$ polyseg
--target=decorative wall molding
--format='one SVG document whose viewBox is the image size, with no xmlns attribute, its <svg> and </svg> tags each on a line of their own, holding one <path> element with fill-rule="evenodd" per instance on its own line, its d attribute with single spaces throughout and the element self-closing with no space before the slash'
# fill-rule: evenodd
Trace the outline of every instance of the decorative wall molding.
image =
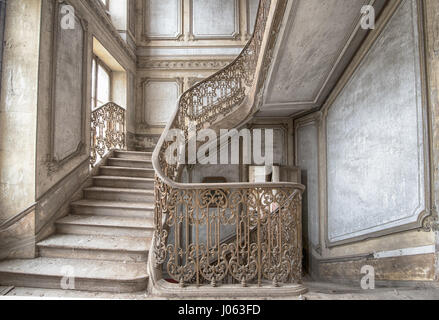
<svg viewBox="0 0 439 320">
<path fill-rule="evenodd" d="M 435 11 L 435 16 L 433 28 L 433 47 L 435 55 L 438 56 L 439 54 L 439 9 L 437 9 L 436 13 Z"/>
<path fill-rule="evenodd" d="M 70 0 L 59 0 L 55 2 L 53 14 L 53 22 L 52 54 L 51 77 L 52 81 L 51 88 L 50 128 L 50 139 L 49 143 L 50 147 L 50 152 L 47 158 L 47 165 L 49 174 L 52 174 L 60 169 L 66 163 L 73 158 L 86 154 L 85 128 L 86 124 L 87 91 L 88 41 L 88 22 L 79 16 L 77 12 L 75 14 L 76 22 L 82 29 L 82 55 L 81 59 L 82 67 L 80 79 L 81 92 L 80 118 L 81 118 L 80 139 L 77 144 L 76 148 L 62 158 L 58 158 L 56 155 L 56 112 L 59 112 L 57 104 L 57 99 L 59 80 L 57 76 L 58 70 L 57 64 L 59 52 L 58 46 L 60 41 L 60 23 L 57 22 L 60 20 L 60 5 L 67 4 L 74 7 Z"/>
<path fill-rule="evenodd" d="M 200 40 L 239 40 L 241 36 L 240 27 L 240 0 L 234 0 L 234 31 L 229 34 L 207 34 L 199 33 L 195 30 L 196 26 L 195 19 L 201 17 L 195 17 L 194 10 L 194 1 L 198 0 L 189 0 L 190 8 L 190 23 L 189 30 L 188 39 L 193 41 Z"/>
<path fill-rule="evenodd" d="M 128 44 L 124 41 L 117 30 L 114 26 L 110 18 L 102 5 L 102 2 L 99 0 L 80 0 L 83 4 L 91 9 L 91 11 L 95 13 L 98 19 L 105 27 L 111 34 L 123 50 L 131 59 L 136 62 L 137 58 L 135 51 L 130 48 Z"/>
<path fill-rule="evenodd" d="M 246 40 L 250 38 L 250 37 L 253 32 L 256 17 L 259 4 L 259 0 L 247 0 L 245 1 L 247 13 L 246 14 L 246 19 L 247 23 L 246 25 L 247 29 L 245 37 Z M 254 16 L 252 14 L 252 10 L 256 12 Z M 255 6 L 256 8 L 252 7 Z"/>
<path fill-rule="evenodd" d="M 286 47 L 288 42 L 287 38 L 296 31 L 296 25 L 297 15 L 300 10 L 301 3 L 306 3 L 306 0 L 299 0 L 292 3 L 288 20 L 285 23 L 282 36 L 283 38 L 277 51 L 278 53 L 274 60 L 274 64 L 268 78 L 268 84 L 264 96 L 264 109 L 280 111 L 286 110 L 290 111 L 289 116 L 295 116 L 305 108 L 309 111 L 310 109 L 321 107 L 325 100 L 328 90 L 331 86 L 335 86 L 337 78 L 336 77 L 340 72 L 341 67 L 347 64 L 351 57 L 347 56 L 351 47 L 364 31 L 361 27 L 361 12 L 359 11 L 354 23 L 347 29 L 341 45 L 328 63 L 332 67 L 325 71 L 324 76 L 316 86 L 314 92 L 310 93 L 308 97 L 301 99 L 289 99 L 292 101 L 282 101 L 280 96 L 276 96 L 276 93 L 272 98 L 271 94 L 279 83 L 276 83 L 276 74 L 281 73 L 281 64 L 283 53 L 289 51 Z M 364 0 L 362 5 L 374 5 L 377 0 Z"/>
<path fill-rule="evenodd" d="M 138 63 L 138 68 L 147 69 L 172 70 L 219 70 L 227 66 L 234 59 L 198 59 L 194 60 L 180 59 L 164 59 L 158 60 L 147 57 L 145 58 L 139 58 Z"/>
<path fill-rule="evenodd" d="M 163 83 L 172 83 L 176 85 L 177 89 L 177 97 L 182 94 L 184 87 L 184 79 L 179 77 L 169 78 L 156 78 L 149 77 L 141 79 L 142 100 L 141 113 L 141 126 L 145 127 L 154 128 L 162 128 L 166 126 L 167 122 L 155 122 L 147 121 L 146 116 L 147 118 L 147 112 L 148 100 L 149 102 L 146 92 L 147 87 L 152 84 Z M 173 110 L 176 106 L 176 101 L 174 105 L 166 106 Z"/>
<path fill-rule="evenodd" d="M 7 220 L 0 225 L 0 260 L 7 258 L 35 258 L 35 244 L 49 235 L 54 229 L 54 225 L 57 220 L 68 214 L 71 202 L 81 198 L 83 188 L 88 186 L 90 176 L 95 175 L 88 170 L 89 166 L 89 159 L 87 158 L 36 200 L 30 207 Z"/>
<path fill-rule="evenodd" d="M 128 22 L 127 27 L 128 25 L 128 33 L 129 31 L 131 37 L 135 39 L 136 29 L 136 15 L 135 4 L 135 0 L 128 0 L 127 7 L 128 13 L 127 11 Z"/>
<path fill-rule="evenodd" d="M 436 206 L 433 206 L 427 216 L 423 219 L 422 223 L 422 227 L 423 231 L 428 232 L 439 232 L 439 215 Z"/>
<path fill-rule="evenodd" d="M 337 98 L 351 81 L 358 70 L 368 56 L 370 52 L 376 45 L 392 19 L 403 5 L 407 1 L 411 2 L 413 15 L 418 18 L 412 22 L 418 27 L 419 39 L 415 39 L 415 57 L 415 65 L 420 65 L 420 70 L 414 70 L 420 87 L 420 91 L 417 98 L 418 104 L 417 108 L 418 118 L 421 119 L 418 125 L 418 135 L 421 140 L 428 141 L 426 118 L 427 111 L 425 73 L 424 48 L 422 44 L 423 34 L 423 24 L 422 5 L 419 1 L 409 0 L 403 0 L 396 3 L 388 9 L 383 18 L 375 30 L 366 41 L 365 45 L 360 51 L 337 87 L 323 108 L 323 135 L 324 147 L 321 148 L 322 156 L 322 163 L 325 171 L 322 184 L 327 188 L 324 194 L 324 221 L 325 241 L 326 247 L 331 248 L 405 231 L 414 230 L 430 230 L 434 228 L 435 219 L 432 215 L 434 210 L 430 209 L 430 167 L 428 154 L 432 146 L 429 146 L 427 142 L 421 143 L 418 151 L 423 153 L 423 162 L 419 161 L 419 173 L 422 177 L 419 188 L 423 188 L 424 193 L 419 195 L 421 198 L 421 202 L 414 212 L 410 219 L 400 220 L 382 224 L 380 228 L 376 227 L 371 229 L 370 232 L 363 232 L 359 235 L 353 235 L 350 237 L 342 240 L 332 241 L 329 238 L 328 221 L 328 193 L 327 186 L 328 180 L 327 173 L 327 149 L 326 145 L 327 137 L 327 121 L 328 111 L 332 106 Z M 417 218 L 415 222 L 412 218 Z"/>
<path fill-rule="evenodd" d="M 168 0 L 168 4 L 171 1 L 176 1 L 177 13 L 176 11 L 177 19 L 176 23 L 177 29 L 174 33 L 170 34 L 152 34 L 148 31 L 147 24 L 148 20 L 152 22 L 152 19 L 147 19 L 149 18 L 150 2 L 154 0 L 143 0 L 142 3 L 142 18 L 143 16 L 142 23 L 143 26 L 142 31 L 142 40 L 146 41 L 159 40 L 176 40 L 180 41 L 184 39 L 184 35 L 183 30 L 184 30 L 183 19 L 184 12 L 183 5 L 183 0 L 172 0 Z M 161 2 L 164 0 L 155 0 Z"/>
</svg>

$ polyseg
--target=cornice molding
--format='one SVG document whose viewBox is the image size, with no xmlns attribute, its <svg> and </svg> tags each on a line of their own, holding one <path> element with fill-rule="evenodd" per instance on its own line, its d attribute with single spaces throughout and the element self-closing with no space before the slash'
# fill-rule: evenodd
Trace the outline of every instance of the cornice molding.
<svg viewBox="0 0 439 320">
<path fill-rule="evenodd" d="M 165 69 L 182 70 L 219 70 L 225 67 L 231 63 L 234 59 L 201 59 L 193 60 L 177 59 L 155 60 L 147 58 L 140 58 L 137 63 L 138 68 L 149 69 L 157 69 L 161 70 Z"/>
<path fill-rule="evenodd" d="M 117 30 L 112 23 L 111 19 L 107 13 L 99 0 L 80 0 L 84 5 L 88 7 L 96 14 L 100 21 L 107 29 L 125 52 L 133 61 L 137 61 L 137 57 L 135 53 L 129 46 L 122 38 Z"/>
</svg>

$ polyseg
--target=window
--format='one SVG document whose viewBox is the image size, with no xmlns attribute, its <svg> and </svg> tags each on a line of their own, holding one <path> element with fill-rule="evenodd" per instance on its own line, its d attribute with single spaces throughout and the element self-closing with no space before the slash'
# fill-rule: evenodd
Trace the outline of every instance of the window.
<svg viewBox="0 0 439 320">
<path fill-rule="evenodd" d="M 92 98 L 91 105 L 93 110 L 111 101 L 111 71 L 96 55 L 93 59 L 92 68 Z"/>
</svg>

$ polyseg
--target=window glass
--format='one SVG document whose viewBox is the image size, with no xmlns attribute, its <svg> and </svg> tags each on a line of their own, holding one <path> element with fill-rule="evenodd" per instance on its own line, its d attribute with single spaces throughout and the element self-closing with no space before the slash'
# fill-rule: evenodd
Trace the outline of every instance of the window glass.
<svg viewBox="0 0 439 320">
<path fill-rule="evenodd" d="M 110 101 L 110 76 L 108 72 L 104 67 L 99 64 L 98 63 L 97 80 L 97 107 L 98 107 Z"/>
<path fill-rule="evenodd" d="M 91 96 L 92 102 L 91 101 L 92 108 L 96 108 L 95 100 L 96 96 L 96 59 L 93 59 L 92 68 L 92 92 Z"/>
<path fill-rule="evenodd" d="M 95 56 L 92 62 L 92 70 L 91 81 L 92 85 L 91 96 L 91 105 L 93 110 L 111 101 L 111 71 Z"/>
</svg>

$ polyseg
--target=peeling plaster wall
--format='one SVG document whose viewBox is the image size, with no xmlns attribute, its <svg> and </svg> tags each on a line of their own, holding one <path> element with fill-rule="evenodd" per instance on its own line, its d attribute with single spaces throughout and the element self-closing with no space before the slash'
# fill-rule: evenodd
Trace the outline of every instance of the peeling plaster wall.
<svg viewBox="0 0 439 320">
<path fill-rule="evenodd" d="M 178 96 L 195 84 L 228 65 L 241 51 L 250 37 L 254 26 L 259 0 L 211 0 L 207 1 L 185 0 L 135 0 L 137 18 L 136 29 L 137 50 L 138 58 L 137 64 L 138 70 L 136 77 L 136 132 L 133 138 L 134 148 L 142 150 L 148 147 L 151 140 L 155 140 L 157 135 L 161 134 L 167 122 L 175 109 Z"/>
<path fill-rule="evenodd" d="M 0 220 L 5 220 L 26 209 L 35 202 L 35 168 L 37 97 L 39 44 L 41 0 L 27 1 L 12 0 L 7 2 L 7 15 L 5 29 L 5 43 L 3 58 L 3 66 L 1 82 L 0 119 Z"/>
<path fill-rule="evenodd" d="M 404 0 L 353 76 L 327 111 L 326 123 L 328 212 L 328 240 L 332 243 L 410 223 L 416 223 L 420 214 L 428 209 L 426 202 L 428 177 L 424 169 L 427 156 L 425 146 L 428 142 L 424 136 L 425 120 L 422 99 L 417 6 L 415 0 Z"/>
<path fill-rule="evenodd" d="M 323 108 L 321 112 L 296 120 L 296 125 L 313 120 L 318 129 L 318 140 L 314 131 L 301 129 L 296 132 L 296 140 L 299 145 L 296 156 L 306 170 L 312 167 L 312 175 L 317 177 L 319 213 L 319 247 L 312 251 L 312 273 L 329 280 L 357 280 L 361 278 L 361 266 L 368 264 L 375 266 L 378 280 L 434 280 L 434 256 L 430 249 L 422 254 L 396 256 L 390 259 L 374 258 L 374 253 L 421 247 L 431 248 L 435 241 L 434 232 L 418 232 L 424 215 L 429 212 L 430 194 L 429 144 L 427 111 L 430 106 L 423 97 L 425 91 L 423 56 L 421 2 L 414 0 L 403 0 L 399 6 L 388 7 L 383 15 L 386 23 L 379 21 L 377 31 L 370 35 Z M 305 198 L 304 208 L 315 206 L 315 200 Z M 308 235 L 304 238 L 316 239 L 315 229 L 308 230 Z M 309 180 L 307 187 L 314 190 L 316 185 Z M 312 164 L 317 160 L 318 167 Z M 318 154 L 313 153 L 317 147 Z"/>
<path fill-rule="evenodd" d="M 35 242 L 53 232 L 53 223 L 68 212 L 70 202 L 81 197 L 81 188 L 87 185 L 89 175 L 90 120 L 92 39 L 96 37 L 121 66 L 131 75 L 131 80 L 116 76 L 119 82 L 128 84 L 127 92 L 117 92 L 117 99 L 127 107 L 127 127 L 133 130 L 134 114 L 134 75 L 136 71 L 135 57 L 132 50 L 118 36 L 117 30 L 111 26 L 111 21 L 104 11 L 99 0 L 80 0 L 59 2 L 52 0 L 8 0 L 7 5 L 7 16 L 5 32 L 6 44 L 3 57 L 2 88 L 0 103 L 0 223 L 10 219 L 7 223 L 7 230 L 0 230 L 0 258 L 9 257 L 31 258 L 35 253 Z M 57 5 L 70 4 L 75 8 L 75 30 L 59 32 L 59 24 L 56 20 L 55 9 Z M 65 50 L 66 45 L 71 46 L 71 50 Z M 33 210 L 25 210 L 32 206 Z M 131 98 L 126 97 L 131 92 Z"/>
<path fill-rule="evenodd" d="M 48 0 L 43 0 L 40 58 L 38 113 L 37 176 L 37 199 L 43 195 L 58 182 L 79 166 L 89 157 L 90 133 L 91 67 L 93 44 L 93 36 L 97 39 L 122 67 L 126 70 L 127 74 L 136 72 L 135 61 L 120 44 L 116 38 L 117 32 L 114 28 L 114 33 L 105 25 L 103 20 L 95 14 L 95 8 L 91 6 L 92 1 L 78 1 L 72 2 L 77 16 L 84 21 L 86 31 L 85 56 L 83 62 L 85 66 L 85 76 L 83 80 L 79 79 L 85 96 L 85 106 L 82 112 L 79 107 L 74 111 L 82 113 L 84 124 L 83 134 L 84 152 L 75 155 L 60 165 L 54 165 L 50 160 L 51 156 L 52 116 L 53 109 L 57 110 L 58 106 L 52 104 L 52 83 L 53 79 L 52 68 L 54 53 L 53 33 L 56 25 L 53 21 L 54 17 L 54 1 Z M 127 92 L 115 92 L 116 99 L 127 108 L 127 127 L 132 128 L 134 101 L 127 98 L 127 94 L 134 89 L 127 88 Z M 65 61 L 66 65 L 64 72 L 68 72 L 70 68 L 80 68 L 83 67 L 75 64 L 69 66 L 69 61 Z M 119 82 L 129 84 L 124 75 L 120 77 L 116 73 L 115 78 L 120 80 Z M 63 144 L 63 132 L 57 138 L 58 144 Z M 61 100 L 68 97 L 67 92 L 60 91 Z"/>
</svg>

